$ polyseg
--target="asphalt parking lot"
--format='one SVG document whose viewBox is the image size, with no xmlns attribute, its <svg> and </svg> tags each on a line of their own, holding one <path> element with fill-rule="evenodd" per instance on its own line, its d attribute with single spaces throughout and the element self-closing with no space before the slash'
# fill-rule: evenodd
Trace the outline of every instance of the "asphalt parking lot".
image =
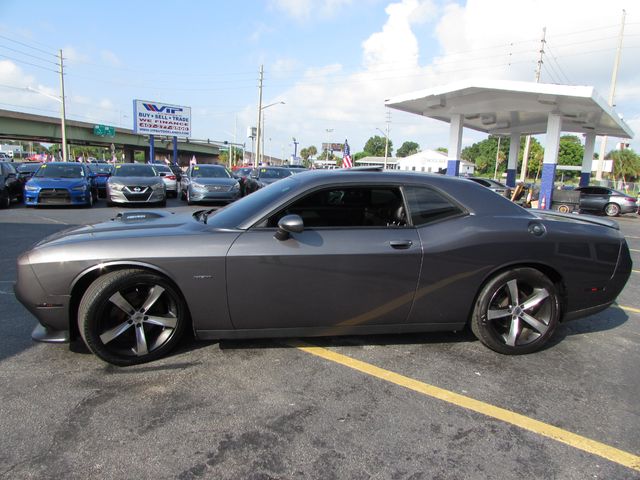
<svg viewBox="0 0 640 480">
<path fill-rule="evenodd" d="M 632 251 L 634 271 L 616 306 L 590 317 L 561 325 L 550 347 L 531 355 L 507 357 L 486 349 L 467 332 L 288 340 L 202 342 L 186 339 L 176 353 L 157 362 L 129 368 L 110 367 L 80 347 L 32 343 L 30 335 L 36 321 L 17 301 L 12 293 L 17 255 L 48 234 L 75 225 L 110 219 L 118 212 L 101 201 L 92 209 L 27 209 L 16 204 L 0 214 L 0 478 L 229 479 L 441 479 L 488 478 L 613 479 L 640 478 L 640 216 L 623 216 L 618 220 Z M 167 208 L 178 211 L 199 209 L 171 199 Z"/>
</svg>

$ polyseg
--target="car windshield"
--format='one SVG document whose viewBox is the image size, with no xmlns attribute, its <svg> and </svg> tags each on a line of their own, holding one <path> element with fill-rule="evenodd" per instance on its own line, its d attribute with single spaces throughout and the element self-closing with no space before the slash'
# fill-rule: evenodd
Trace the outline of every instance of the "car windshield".
<svg viewBox="0 0 640 480">
<path fill-rule="evenodd" d="M 89 168 L 92 173 L 102 174 L 106 174 L 111 173 L 112 167 L 111 165 L 107 164 L 91 164 L 90 163 Z"/>
<path fill-rule="evenodd" d="M 151 165 L 137 164 L 124 164 L 120 165 L 115 166 L 114 176 L 125 177 L 152 177 L 156 176 L 155 171 Z"/>
<path fill-rule="evenodd" d="M 268 178 L 272 179 L 277 178 L 283 178 L 287 177 L 291 175 L 291 171 L 284 169 L 278 169 L 260 168 L 258 172 L 258 178 Z"/>
<path fill-rule="evenodd" d="M 17 166 L 16 170 L 20 173 L 29 172 L 34 172 L 42 165 L 39 163 L 25 163 Z"/>
<path fill-rule="evenodd" d="M 231 177 L 227 170 L 223 167 L 219 166 L 194 166 L 191 174 L 192 178 L 229 178 Z"/>
<path fill-rule="evenodd" d="M 44 164 L 40 167 L 35 175 L 36 177 L 55 178 L 81 178 L 85 176 L 84 171 L 81 165 L 69 163 L 70 164 Z"/>
<path fill-rule="evenodd" d="M 298 182 L 295 179 L 295 175 L 288 178 L 271 184 L 247 196 L 243 197 L 230 205 L 211 214 L 206 223 L 217 228 L 235 228 L 242 223 L 260 212 L 266 207 L 286 196 Z"/>
</svg>

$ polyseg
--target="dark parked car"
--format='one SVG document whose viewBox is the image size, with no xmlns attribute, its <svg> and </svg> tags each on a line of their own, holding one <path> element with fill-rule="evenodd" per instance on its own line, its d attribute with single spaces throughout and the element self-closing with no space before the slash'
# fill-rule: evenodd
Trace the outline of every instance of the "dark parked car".
<svg viewBox="0 0 640 480">
<path fill-rule="evenodd" d="M 580 192 L 580 209 L 589 212 L 594 212 L 603 213 L 609 216 L 616 216 L 627 213 L 633 213 L 639 210 L 636 198 L 611 188 L 595 186 L 578 187 L 575 190 Z"/>
<path fill-rule="evenodd" d="M 488 188 L 496 193 L 505 197 L 510 198 L 511 194 L 511 189 L 505 185 L 498 181 L 493 179 L 488 178 L 476 177 L 465 177 L 470 180 L 475 182 Z"/>
<path fill-rule="evenodd" d="M 240 183 L 223 165 L 193 165 L 183 177 L 181 184 L 181 193 L 182 197 L 190 205 L 202 202 L 215 202 L 230 203 L 240 198 L 241 194 Z"/>
<path fill-rule="evenodd" d="M 47 238 L 18 258 L 16 296 L 40 322 L 32 334 L 37 341 L 63 342 L 80 335 L 90 350 L 101 358 L 116 365 L 129 365 L 156 359 L 175 347 L 184 331 L 192 329 L 198 339 L 397 333 L 459 330 L 468 325 L 482 343 L 502 354 L 522 354 L 536 351 L 548 343 L 560 321 L 591 315 L 608 307 L 616 299 L 631 274 L 632 264 L 627 244 L 616 223 L 611 220 L 524 209 L 485 188 L 467 180 L 437 175 L 353 169 L 305 172 L 274 183 L 222 209 L 176 214 L 169 212 L 127 212 L 108 222 L 68 230 Z"/>
<path fill-rule="evenodd" d="M 95 183 L 98 193 L 98 197 L 102 198 L 106 198 L 107 194 L 107 182 L 109 178 L 113 172 L 113 165 L 106 163 L 89 163 L 88 167 L 95 179 Z"/>
<path fill-rule="evenodd" d="M 19 180 L 23 186 L 35 173 L 42 164 L 41 162 L 22 162 L 14 164 L 15 165 Z"/>
<path fill-rule="evenodd" d="M 14 166 L 11 162 L 6 162 L 2 161 L 0 164 L 0 208 L 8 208 L 13 200 L 21 200 L 23 194 L 22 185 L 18 179 L 18 175 Z"/>
<path fill-rule="evenodd" d="M 292 175 L 291 171 L 289 169 L 282 167 L 260 167 L 252 170 L 251 174 L 251 178 L 257 181 L 260 188 Z"/>
<path fill-rule="evenodd" d="M 27 182 L 24 187 L 24 202 L 26 206 L 57 205 L 82 205 L 91 207 L 97 198 L 97 189 L 93 177 L 86 164 L 67 162 L 51 162 L 42 164 L 33 176 Z"/>
</svg>

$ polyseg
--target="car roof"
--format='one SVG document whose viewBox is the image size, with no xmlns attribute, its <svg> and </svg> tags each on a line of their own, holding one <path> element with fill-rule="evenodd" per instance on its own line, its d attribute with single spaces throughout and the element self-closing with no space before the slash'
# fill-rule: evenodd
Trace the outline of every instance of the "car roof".
<svg viewBox="0 0 640 480">
<path fill-rule="evenodd" d="M 310 170 L 302 172 L 272 184 L 276 186 L 282 182 L 289 181 L 286 185 L 287 193 L 281 196 L 274 202 L 264 206 L 254 214 L 246 218 L 238 227 L 242 229 L 248 228 L 263 215 L 279 203 L 284 203 L 317 188 L 347 186 L 393 185 L 406 186 L 424 186 L 433 188 L 440 191 L 449 196 L 462 205 L 472 215 L 524 216 L 533 217 L 533 215 L 504 197 L 497 195 L 488 188 L 464 178 L 419 172 L 405 171 L 383 171 L 379 168 L 372 168 L 335 169 L 327 170 Z"/>
</svg>

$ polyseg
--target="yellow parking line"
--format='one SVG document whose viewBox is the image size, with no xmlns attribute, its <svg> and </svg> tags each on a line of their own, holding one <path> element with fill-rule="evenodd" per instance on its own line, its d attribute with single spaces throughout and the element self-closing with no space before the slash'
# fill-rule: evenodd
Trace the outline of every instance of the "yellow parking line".
<svg viewBox="0 0 640 480">
<path fill-rule="evenodd" d="M 635 470 L 640 471 L 640 456 L 624 451 L 582 436 L 508 410 L 413 379 L 320 347 L 300 342 L 290 344 L 301 350 L 360 372 L 466 409 L 500 420 L 584 451 L 604 458 L 616 463 Z"/>
<path fill-rule="evenodd" d="M 635 308 L 626 306 L 618 305 L 619 307 L 620 308 L 626 311 L 629 311 L 635 313 L 640 313 L 640 309 Z"/>
</svg>

